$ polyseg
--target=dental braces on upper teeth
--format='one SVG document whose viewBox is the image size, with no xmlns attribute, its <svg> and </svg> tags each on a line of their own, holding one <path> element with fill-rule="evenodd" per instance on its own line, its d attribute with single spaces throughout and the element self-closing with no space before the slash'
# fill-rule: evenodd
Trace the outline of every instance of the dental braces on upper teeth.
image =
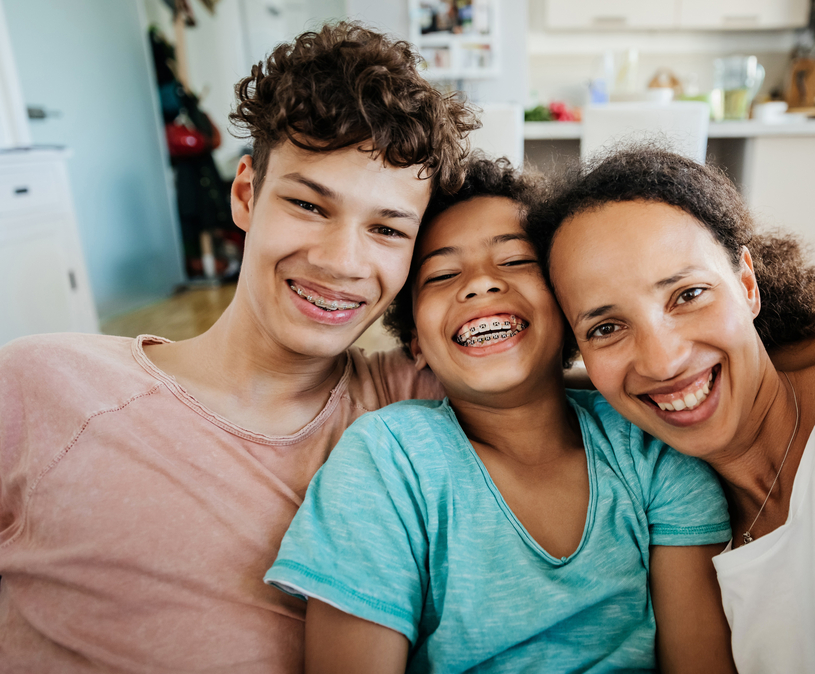
<svg viewBox="0 0 815 674">
<path fill-rule="evenodd" d="M 683 398 L 679 398 L 671 402 L 658 403 L 654 401 L 662 411 L 673 411 L 692 410 L 699 406 L 708 397 L 713 380 L 713 372 L 711 372 L 706 383 L 696 391 L 686 394 Z"/>
<path fill-rule="evenodd" d="M 518 320 L 513 314 L 508 321 L 506 320 L 502 322 L 496 319 L 479 323 L 476 327 L 466 330 L 455 338 L 458 344 L 465 346 L 473 346 L 477 344 L 502 341 L 516 335 L 528 327 L 528 324 Z M 493 332 L 498 331 L 498 334 L 488 335 L 481 335 L 480 331 L 489 331 Z M 513 323 L 516 323 L 516 330 L 511 329 Z"/>
<path fill-rule="evenodd" d="M 332 311 L 353 309 L 359 307 L 361 303 L 345 302 L 334 300 L 327 300 L 319 296 L 315 297 L 306 293 L 301 289 L 292 284 L 290 288 L 300 296 L 316 306 L 327 311 Z"/>
</svg>

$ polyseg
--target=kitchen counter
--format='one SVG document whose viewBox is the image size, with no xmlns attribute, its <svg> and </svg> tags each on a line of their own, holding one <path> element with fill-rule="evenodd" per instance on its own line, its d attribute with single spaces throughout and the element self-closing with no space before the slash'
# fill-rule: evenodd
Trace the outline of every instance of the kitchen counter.
<svg viewBox="0 0 815 674">
<path fill-rule="evenodd" d="M 736 121 L 710 122 L 708 138 L 750 138 L 770 136 L 815 136 L 815 120 L 811 119 L 805 122 L 791 123 L 764 123 L 752 120 Z M 524 140 L 578 140 L 581 135 L 581 122 L 524 122 Z"/>
</svg>

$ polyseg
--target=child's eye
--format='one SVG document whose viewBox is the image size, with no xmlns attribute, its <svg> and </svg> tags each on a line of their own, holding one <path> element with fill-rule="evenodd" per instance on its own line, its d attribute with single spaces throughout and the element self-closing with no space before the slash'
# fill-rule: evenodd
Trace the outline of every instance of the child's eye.
<svg viewBox="0 0 815 674">
<path fill-rule="evenodd" d="M 503 266 L 515 266 L 533 264 L 537 264 L 537 260 L 533 258 L 534 259 L 521 259 L 513 260 L 503 263 Z"/>
<path fill-rule="evenodd" d="M 429 283 L 438 282 L 450 279 L 458 275 L 454 272 L 447 272 L 449 273 L 444 273 L 433 276 L 429 276 L 425 281 L 425 283 Z"/>
<path fill-rule="evenodd" d="M 604 323 L 590 330 L 587 336 L 588 339 L 602 339 L 610 336 L 621 329 L 621 326 L 613 323 Z"/>
<path fill-rule="evenodd" d="M 680 293 L 677 299 L 676 304 L 682 304 L 691 302 L 696 299 L 700 296 L 705 292 L 705 288 L 691 288 Z"/>
</svg>

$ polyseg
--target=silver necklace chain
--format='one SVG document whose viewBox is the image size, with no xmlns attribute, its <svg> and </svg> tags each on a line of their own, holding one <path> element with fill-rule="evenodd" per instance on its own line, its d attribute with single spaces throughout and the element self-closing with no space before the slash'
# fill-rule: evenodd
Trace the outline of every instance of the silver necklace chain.
<svg viewBox="0 0 815 674">
<path fill-rule="evenodd" d="M 782 372 L 786 378 L 789 385 L 792 391 L 795 406 L 796 416 L 795 425 L 787 447 L 778 470 L 765 498 L 755 518 L 747 531 L 743 533 L 743 538 L 744 544 L 748 544 L 754 540 L 751 535 L 752 530 L 759 518 L 779 478 L 780 474 L 788 455 L 791 446 L 797 432 L 799 421 L 799 409 L 795 389 L 786 373 Z"/>
</svg>

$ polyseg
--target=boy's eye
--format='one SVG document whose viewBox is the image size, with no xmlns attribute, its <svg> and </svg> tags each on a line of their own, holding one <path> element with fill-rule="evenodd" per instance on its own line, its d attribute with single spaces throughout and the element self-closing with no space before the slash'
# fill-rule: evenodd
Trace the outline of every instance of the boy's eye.
<svg viewBox="0 0 815 674">
<path fill-rule="evenodd" d="M 612 323 L 604 323 L 592 329 L 588 335 L 588 339 L 601 339 L 609 336 L 621 329 L 619 325 Z"/>
<path fill-rule="evenodd" d="M 518 259 L 517 260 L 513 260 L 503 263 L 503 266 L 516 266 L 532 264 L 537 264 L 537 259 Z"/>
<path fill-rule="evenodd" d="M 312 203 L 296 199 L 289 199 L 289 202 L 295 205 L 304 210 L 315 213 L 318 213 L 319 211 L 318 207 Z"/>
<path fill-rule="evenodd" d="M 372 231 L 383 236 L 391 238 L 407 238 L 407 235 L 400 231 L 384 225 L 380 225 L 375 227 L 374 227 Z"/>
<path fill-rule="evenodd" d="M 704 293 L 705 289 L 703 288 L 692 288 L 681 292 L 677 299 L 676 304 L 682 304 L 690 302 L 696 299 Z"/>
</svg>

